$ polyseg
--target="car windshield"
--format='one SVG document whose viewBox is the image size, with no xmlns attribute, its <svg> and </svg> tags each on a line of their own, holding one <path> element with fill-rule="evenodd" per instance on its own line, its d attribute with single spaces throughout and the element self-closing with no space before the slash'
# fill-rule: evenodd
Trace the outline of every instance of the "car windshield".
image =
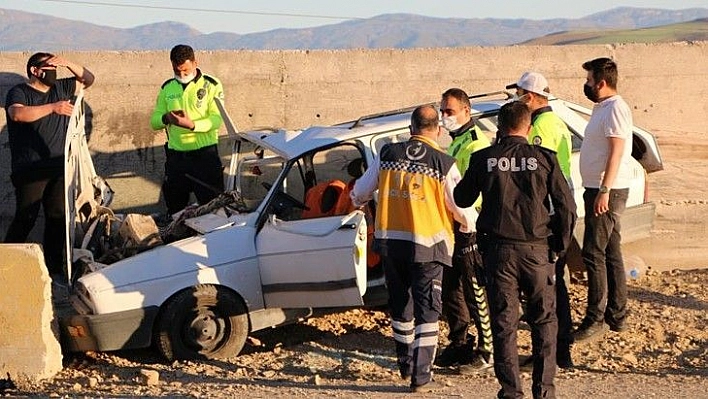
<svg viewBox="0 0 708 399">
<path fill-rule="evenodd" d="M 270 151 L 264 149 L 243 141 L 236 170 L 234 182 L 234 189 L 239 192 L 249 212 L 256 211 L 265 198 L 270 188 L 277 180 L 286 162 L 282 157 L 276 155 Z"/>
</svg>

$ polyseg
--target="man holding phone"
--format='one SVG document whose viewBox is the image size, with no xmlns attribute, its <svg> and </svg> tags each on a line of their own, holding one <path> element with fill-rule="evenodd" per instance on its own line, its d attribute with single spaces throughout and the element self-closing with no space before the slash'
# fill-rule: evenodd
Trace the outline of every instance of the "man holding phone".
<svg viewBox="0 0 708 399">
<path fill-rule="evenodd" d="M 218 151 L 218 130 L 223 121 L 215 100 L 217 98 L 223 101 L 223 88 L 221 82 L 215 77 L 202 73 L 198 66 L 193 49 L 187 45 L 180 44 L 172 48 L 169 56 L 175 76 L 162 84 L 150 122 L 153 130 L 165 130 L 167 134 L 165 174 L 162 189 L 168 212 L 171 215 L 185 208 L 189 202 L 189 195 L 193 192 L 199 203 L 203 204 L 211 200 L 224 190 L 222 166 Z"/>
</svg>

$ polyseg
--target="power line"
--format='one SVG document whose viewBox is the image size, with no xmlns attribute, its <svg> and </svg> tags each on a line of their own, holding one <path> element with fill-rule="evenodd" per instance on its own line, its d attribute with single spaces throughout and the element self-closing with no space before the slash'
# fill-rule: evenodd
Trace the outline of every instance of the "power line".
<svg viewBox="0 0 708 399">
<path fill-rule="evenodd" d="M 361 20 L 366 19 L 359 17 L 337 16 L 327 15 L 309 14 L 289 13 L 267 12 L 235 10 L 219 9 L 204 9 L 181 7 L 157 6 L 138 4 L 121 4 L 90 1 L 56 0 L 39 0 L 44 2 L 65 3 L 93 6 L 103 6 L 131 8 L 170 10 L 196 12 L 217 13 L 268 16 L 294 17 L 303 18 L 311 18 L 337 20 Z"/>
</svg>

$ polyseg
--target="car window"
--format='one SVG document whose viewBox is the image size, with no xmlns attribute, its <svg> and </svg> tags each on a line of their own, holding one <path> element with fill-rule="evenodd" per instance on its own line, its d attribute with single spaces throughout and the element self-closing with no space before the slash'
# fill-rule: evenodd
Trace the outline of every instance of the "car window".
<svg viewBox="0 0 708 399">
<path fill-rule="evenodd" d="M 284 220 L 296 220 L 347 214 L 351 211 L 351 204 L 346 187 L 350 182 L 359 177 L 363 172 L 363 155 L 359 148 L 353 143 L 344 143 L 333 147 L 306 154 L 295 161 L 290 168 L 282 183 L 280 191 L 305 205 L 305 209 L 297 204 L 286 210 L 278 217 Z M 282 198 L 280 202 L 287 201 Z"/>
<path fill-rule="evenodd" d="M 240 194 L 249 211 L 255 211 L 265 198 L 269 187 L 276 181 L 282 170 L 285 160 L 270 153 L 257 151 L 258 152 L 242 156 L 239 163 L 236 174 L 235 185 Z"/>
<path fill-rule="evenodd" d="M 475 120 L 475 124 L 478 130 L 489 138 L 490 142 L 493 142 L 496 136 L 497 132 L 497 125 L 498 123 L 496 114 L 487 114 L 480 117 Z"/>
<path fill-rule="evenodd" d="M 392 143 L 404 142 L 409 140 L 411 136 L 409 129 L 398 130 L 400 131 L 388 132 L 373 136 L 371 140 L 371 147 L 373 151 L 373 156 L 377 156 L 384 145 Z"/>
</svg>

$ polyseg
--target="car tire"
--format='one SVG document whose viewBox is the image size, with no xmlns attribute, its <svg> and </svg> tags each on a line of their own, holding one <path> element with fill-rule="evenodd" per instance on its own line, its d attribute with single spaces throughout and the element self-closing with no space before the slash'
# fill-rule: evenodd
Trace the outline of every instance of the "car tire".
<svg viewBox="0 0 708 399">
<path fill-rule="evenodd" d="M 161 354 L 168 360 L 185 359 L 212 359 L 233 357 L 239 354 L 245 343 L 249 330 L 249 322 L 246 307 L 241 298 L 228 289 L 211 285 L 199 285 L 183 290 L 171 298 L 161 310 L 156 323 L 155 332 L 155 343 Z"/>
</svg>

